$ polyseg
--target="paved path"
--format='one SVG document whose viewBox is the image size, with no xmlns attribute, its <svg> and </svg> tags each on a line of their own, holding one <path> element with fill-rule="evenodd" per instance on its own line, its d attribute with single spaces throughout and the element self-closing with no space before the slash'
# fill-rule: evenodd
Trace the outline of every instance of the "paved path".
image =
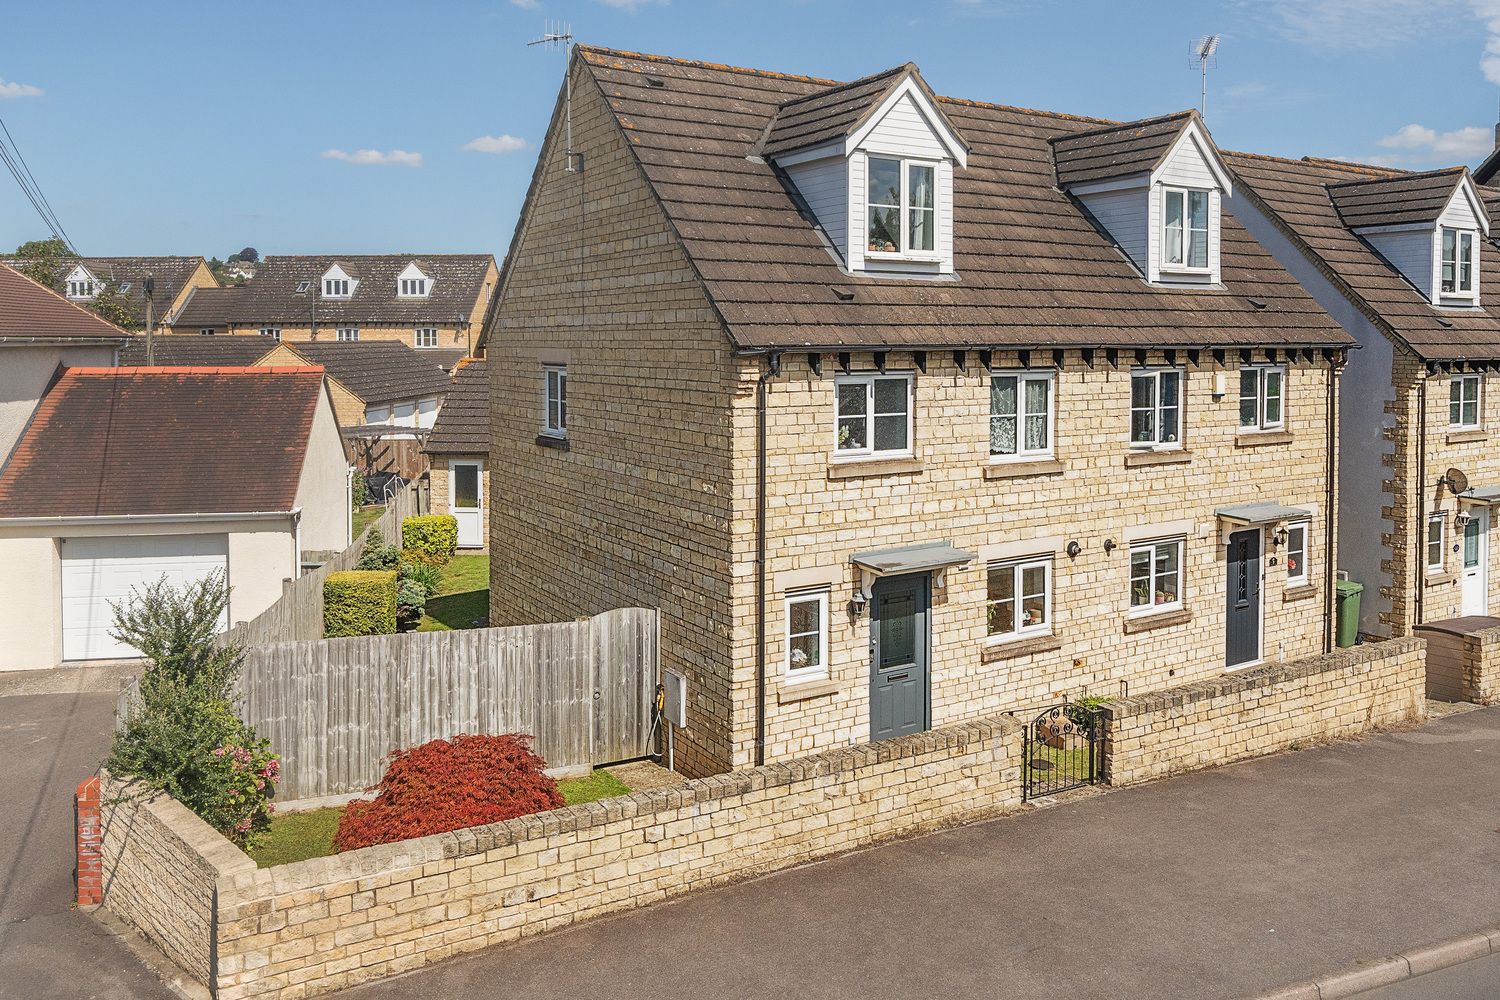
<svg viewBox="0 0 1500 1000">
<path fill-rule="evenodd" d="M 1239 998 L 1500 922 L 1500 708 L 1451 716 L 1415 730 L 1250 762 L 853 854 L 833 861 L 599 921 L 349 992 L 348 999 L 489 1000 L 493 997 L 823 997 L 932 995 L 1129 1000 Z"/>
<path fill-rule="evenodd" d="M 34 1000 L 45 998 L 95 998 L 99 1000 L 166 1000 L 175 996 L 118 940 L 87 916 L 72 909 L 72 793 L 78 782 L 92 772 L 106 753 L 115 697 L 111 693 L 17 695 L 0 698 L 0 998 Z"/>
</svg>

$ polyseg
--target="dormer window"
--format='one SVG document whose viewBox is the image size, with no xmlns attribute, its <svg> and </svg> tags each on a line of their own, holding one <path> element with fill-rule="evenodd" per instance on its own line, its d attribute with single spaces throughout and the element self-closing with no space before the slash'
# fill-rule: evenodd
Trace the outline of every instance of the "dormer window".
<svg viewBox="0 0 1500 1000">
<path fill-rule="evenodd" d="M 1163 266 L 1172 269 L 1203 271 L 1209 268 L 1209 191 L 1203 190 L 1163 188 Z"/>
<path fill-rule="evenodd" d="M 933 163 L 872 156 L 868 158 L 868 226 L 867 253 L 903 257 L 932 255 L 935 250 L 935 201 L 936 167 Z"/>
<path fill-rule="evenodd" d="M 80 299 L 92 299 L 96 293 L 96 283 L 91 279 L 86 279 L 69 280 L 67 294 L 69 298 Z"/>
<path fill-rule="evenodd" d="M 400 273 L 397 278 L 397 292 L 399 298 L 423 298 L 429 295 L 433 281 L 413 262 L 407 265 Z"/>
<path fill-rule="evenodd" d="M 350 294 L 350 281 L 346 278 L 326 278 L 323 283 L 323 298 L 348 298 Z"/>
<path fill-rule="evenodd" d="M 1475 233 L 1445 227 L 1442 232 L 1441 281 L 1441 293 L 1445 295 L 1472 296 L 1475 290 L 1474 271 Z"/>
<path fill-rule="evenodd" d="M 401 278 L 399 284 L 399 295 L 403 297 L 424 297 L 427 293 L 427 282 L 425 278 Z"/>
</svg>

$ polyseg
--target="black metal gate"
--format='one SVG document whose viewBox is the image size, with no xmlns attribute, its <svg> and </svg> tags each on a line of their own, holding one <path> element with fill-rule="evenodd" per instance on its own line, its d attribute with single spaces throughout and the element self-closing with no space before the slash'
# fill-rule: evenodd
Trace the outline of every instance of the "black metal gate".
<svg viewBox="0 0 1500 1000">
<path fill-rule="evenodd" d="M 1043 711 L 1025 727 L 1023 746 L 1023 801 L 1050 795 L 1097 782 L 1102 769 L 1103 757 L 1101 714 L 1097 707 L 1066 702 Z"/>
</svg>

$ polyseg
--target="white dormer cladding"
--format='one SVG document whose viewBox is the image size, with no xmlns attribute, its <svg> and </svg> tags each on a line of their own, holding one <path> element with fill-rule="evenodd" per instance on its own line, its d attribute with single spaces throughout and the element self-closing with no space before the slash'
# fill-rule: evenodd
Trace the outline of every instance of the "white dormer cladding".
<svg viewBox="0 0 1500 1000">
<path fill-rule="evenodd" d="M 338 264 L 334 264 L 323 274 L 320 284 L 322 298 L 329 299 L 346 299 L 352 297 L 358 285 L 358 280 L 351 277 Z"/>
<path fill-rule="evenodd" d="M 953 273 L 953 167 L 967 165 L 967 148 L 911 73 L 906 74 L 848 134 L 836 140 L 776 157 L 850 272 L 941 275 Z"/>
<path fill-rule="evenodd" d="M 398 275 L 396 283 L 397 298 L 424 298 L 430 296 L 435 281 L 420 269 L 414 260 Z"/>
<path fill-rule="evenodd" d="M 1232 180 L 1209 135 L 1195 116 L 1185 121 L 1183 129 L 1153 168 L 1122 176 L 1072 185 L 1068 187 L 1152 284 L 1168 285 L 1212 285 L 1220 283 L 1222 199 L 1232 194 Z"/>
<path fill-rule="evenodd" d="M 1466 308 L 1480 306 L 1481 247 L 1487 240 L 1489 232 L 1489 215 L 1471 179 L 1466 175 L 1460 178 L 1444 209 L 1434 221 L 1396 225 L 1357 227 L 1352 230 L 1367 241 L 1393 267 L 1411 282 L 1432 304 L 1442 307 Z"/>
<path fill-rule="evenodd" d="M 83 265 L 79 263 L 65 278 L 65 290 L 67 299 L 78 301 L 88 301 L 94 299 L 102 289 L 103 283 L 97 278 Z"/>
</svg>

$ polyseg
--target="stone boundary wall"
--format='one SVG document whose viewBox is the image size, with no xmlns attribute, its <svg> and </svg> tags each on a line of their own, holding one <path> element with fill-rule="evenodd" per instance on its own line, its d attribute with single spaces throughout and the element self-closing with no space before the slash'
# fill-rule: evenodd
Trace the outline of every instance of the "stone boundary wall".
<svg viewBox="0 0 1500 1000">
<path fill-rule="evenodd" d="M 452 956 L 713 886 L 780 870 L 897 837 L 1003 814 L 1021 805 L 1022 724 L 1003 716 L 707 778 L 495 824 L 261 870 L 178 803 L 158 801 L 136 810 L 116 805 L 110 823 L 131 823 L 132 841 L 122 851 L 118 832 L 105 836 L 118 878 L 113 907 L 205 982 L 220 1000 L 303 998 L 406 972 Z M 173 856 L 173 868 L 163 871 L 162 857 Z M 215 844 L 199 842 L 199 827 Z"/>
<path fill-rule="evenodd" d="M 1452 632 L 1440 627 L 1418 625 L 1413 631 L 1427 641 L 1427 696 L 1439 700 L 1493 704 L 1500 701 L 1500 627 L 1465 633 Z"/>
<path fill-rule="evenodd" d="M 98 855 L 103 907 L 126 920 L 197 981 L 213 989 L 217 886 L 226 878 L 255 872 L 255 863 L 200 818 L 168 795 L 142 797 L 137 789 L 102 774 L 99 783 L 99 822 Z"/>
<path fill-rule="evenodd" d="M 1275 752 L 1300 742 L 1351 736 L 1379 727 L 1419 719 L 1425 714 L 1425 642 L 1408 637 L 1361 645 L 1289 663 L 1268 665 L 1137 697 L 1111 701 L 1102 707 L 1105 729 L 1105 777 L 1110 785 L 1124 785 Z"/>
</svg>

